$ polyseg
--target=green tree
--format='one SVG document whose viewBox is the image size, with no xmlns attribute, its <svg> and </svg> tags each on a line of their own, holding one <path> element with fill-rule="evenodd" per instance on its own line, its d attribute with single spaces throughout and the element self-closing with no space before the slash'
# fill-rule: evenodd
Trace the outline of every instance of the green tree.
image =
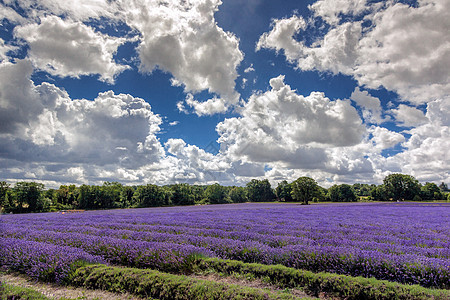
<svg viewBox="0 0 450 300">
<path fill-rule="evenodd" d="M 247 198 L 246 191 L 244 187 L 234 187 L 230 190 L 229 195 L 230 201 L 234 203 L 243 203 L 247 201 L 248 200 Z"/>
<path fill-rule="evenodd" d="M 439 187 L 441 191 L 441 192 L 445 192 L 449 191 L 448 185 L 446 183 L 442 182 L 439 186 Z"/>
<path fill-rule="evenodd" d="M 46 205 L 43 193 L 44 189 L 44 185 L 42 183 L 30 182 L 17 182 L 13 189 L 13 194 L 17 204 L 16 208 L 17 212 L 31 212 L 44 211 L 47 205 Z"/>
<path fill-rule="evenodd" d="M 138 186 L 136 191 L 134 194 L 135 202 L 141 207 L 153 207 L 169 205 L 169 199 L 166 193 L 164 188 L 156 185 L 150 184 L 146 184 L 148 185 Z"/>
<path fill-rule="evenodd" d="M 276 196 L 279 201 L 284 201 L 289 202 L 293 201 L 292 194 L 292 185 L 290 184 L 285 180 L 282 180 L 277 186 L 275 190 Z"/>
<path fill-rule="evenodd" d="M 103 186 L 101 188 L 102 192 L 101 193 L 102 200 L 101 198 L 101 207 L 106 208 L 114 208 L 121 207 L 121 195 L 123 187 L 123 185 L 117 182 L 104 182 Z"/>
<path fill-rule="evenodd" d="M 427 200 L 431 200 L 436 199 L 434 200 L 439 200 L 443 199 L 443 197 L 440 188 L 434 183 L 427 182 L 424 186 L 421 187 L 421 191 L 420 195 L 422 199 Z"/>
<path fill-rule="evenodd" d="M 371 190 L 370 195 L 370 196 L 372 200 L 381 201 L 388 201 L 389 199 L 389 194 L 387 190 L 386 189 L 385 185 L 378 185 L 380 186 L 376 186 Z"/>
<path fill-rule="evenodd" d="M 1 183 L 0 181 L 0 211 L 9 209 L 9 202 L 7 197 L 7 193 L 10 188 L 10 186 L 6 181 L 2 181 Z"/>
<path fill-rule="evenodd" d="M 316 181 L 309 177 L 300 177 L 292 183 L 292 196 L 295 201 L 302 202 L 302 204 L 309 204 L 309 201 L 313 200 L 313 198 L 321 198 L 320 188 Z"/>
<path fill-rule="evenodd" d="M 271 187 L 270 183 L 267 179 L 261 180 L 253 179 L 246 185 L 248 200 L 254 202 L 266 202 L 273 201 L 276 197 Z"/>
<path fill-rule="evenodd" d="M 129 186 L 123 186 L 120 197 L 121 201 L 120 207 L 124 208 L 134 206 L 136 202 L 133 197 L 135 192 L 135 190 L 133 187 Z"/>
<path fill-rule="evenodd" d="M 334 202 L 354 202 L 358 201 L 356 195 L 351 185 L 346 184 L 343 184 L 339 185 L 334 185 L 328 189 L 328 192 L 330 200 Z"/>
<path fill-rule="evenodd" d="M 182 184 L 177 184 L 170 186 L 171 192 L 172 190 L 171 200 L 172 204 L 177 205 L 192 205 L 195 203 L 194 196 L 192 192 L 191 186 L 186 183 L 180 183 Z"/>
<path fill-rule="evenodd" d="M 214 204 L 227 203 L 227 198 L 226 200 L 227 195 L 226 190 L 224 187 L 217 183 L 208 186 L 205 191 L 205 196 L 209 203 Z"/>
<path fill-rule="evenodd" d="M 393 198 L 394 201 L 403 200 L 412 200 L 415 195 L 420 195 L 420 186 L 418 181 L 412 176 L 403 174 L 396 173 L 388 175 L 384 178 L 383 183 L 389 196 L 389 198 Z"/>
</svg>

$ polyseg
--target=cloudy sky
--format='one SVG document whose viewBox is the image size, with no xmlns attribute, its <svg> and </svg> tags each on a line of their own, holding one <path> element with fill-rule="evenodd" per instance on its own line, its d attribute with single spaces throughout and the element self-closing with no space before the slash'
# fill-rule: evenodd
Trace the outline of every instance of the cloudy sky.
<svg viewBox="0 0 450 300">
<path fill-rule="evenodd" d="M 413 175 L 422 182 L 450 182 L 450 0 L 391 1 L 357 0 L 328 0 L 308 1 L 286 0 L 4 0 L 0 4 L 0 179 L 12 182 L 20 180 L 40 181 L 53 188 L 65 183 L 84 184 L 100 184 L 104 181 L 118 181 L 125 184 L 167 184 L 179 182 L 206 184 L 242 185 L 254 178 L 268 178 L 273 185 L 284 179 L 291 181 L 301 176 L 310 176 L 325 187 L 341 183 L 380 183 L 387 174 L 398 172 Z"/>
</svg>

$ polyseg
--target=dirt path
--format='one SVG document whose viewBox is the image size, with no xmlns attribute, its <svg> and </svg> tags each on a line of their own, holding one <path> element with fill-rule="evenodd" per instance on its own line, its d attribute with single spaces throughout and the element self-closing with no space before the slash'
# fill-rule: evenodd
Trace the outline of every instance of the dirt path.
<svg viewBox="0 0 450 300">
<path fill-rule="evenodd" d="M 130 294 L 117 294 L 99 290 L 91 290 L 58 285 L 49 283 L 44 283 L 32 281 L 22 275 L 14 274 L 0 274 L 0 280 L 14 286 L 18 286 L 30 288 L 43 294 L 48 297 L 56 299 L 64 298 L 90 300 L 105 299 L 112 300 L 140 300 L 143 298 L 139 298 Z"/>
</svg>

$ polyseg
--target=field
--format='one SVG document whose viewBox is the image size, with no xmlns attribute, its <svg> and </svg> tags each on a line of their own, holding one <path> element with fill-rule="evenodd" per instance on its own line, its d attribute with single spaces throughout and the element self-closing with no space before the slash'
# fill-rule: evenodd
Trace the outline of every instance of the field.
<svg viewBox="0 0 450 300">
<path fill-rule="evenodd" d="M 218 276 L 248 277 L 269 282 L 282 288 L 298 288 L 314 296 L 331 296 L 350 299 L 379 293 L 374 299 L 389 298 L 389 293 L 417 295 L 417 298 L 448 298 L 450 286 L 450 205 L 443 203 L 374 203 L 301 205 L 265 203 L 239 204 L 119 210 L 13 215 L 1 215 L 0 232 L 0 264 L 5 269 L 22 272 L 35 279 L 118 291 L 134 284 L 120 282 L 127 278 L 157 278 L 160 285 L 179 290 L 182 282 L 192 291 L 192 297 L 197 298 L 213 290 L 220 290 L 231 297 L 244 295 L 243 299 L 296 298 L 295 294 L 254 288 L 240 288 L 235 285 L 205 280 L 197 276 L 213 273 Z M 172 297 L 158 291 L 144 291 L 136 284 L 135 290 L 131 287 L 126 291 L 140 295 L 168 299 Z M 198 286 L 209 286 L 203 291 Z M 210 295 L 202 299 L 215 298 Z"/>
</svg>

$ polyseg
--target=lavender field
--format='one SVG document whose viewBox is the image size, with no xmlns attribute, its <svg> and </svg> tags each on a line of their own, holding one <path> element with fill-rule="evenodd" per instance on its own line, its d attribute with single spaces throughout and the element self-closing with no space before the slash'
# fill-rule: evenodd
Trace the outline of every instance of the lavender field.
<svg viewBox="0 0 450 300">
<path fill-rule="evenodd" d="M 0 264 L 11 269 L 24 270 L 32 277 L 44 279 L 52 272 L 58 281 L 78 260 L 161 270 L 174 273 L 181 272 L 193 257 L 214 257 L 267 264 L 279 264 L 293 268 L 383 279 L 395 282 L 450 289 L 450 204 L 384 203 L 330 204 L 304 206 L 292 204 L 264 204 L 248 203 L 244 204 L 97 211 L 67 214 L 53 213 L 13 215 L 2 215 L 0 225 Z"/>
</svg>

